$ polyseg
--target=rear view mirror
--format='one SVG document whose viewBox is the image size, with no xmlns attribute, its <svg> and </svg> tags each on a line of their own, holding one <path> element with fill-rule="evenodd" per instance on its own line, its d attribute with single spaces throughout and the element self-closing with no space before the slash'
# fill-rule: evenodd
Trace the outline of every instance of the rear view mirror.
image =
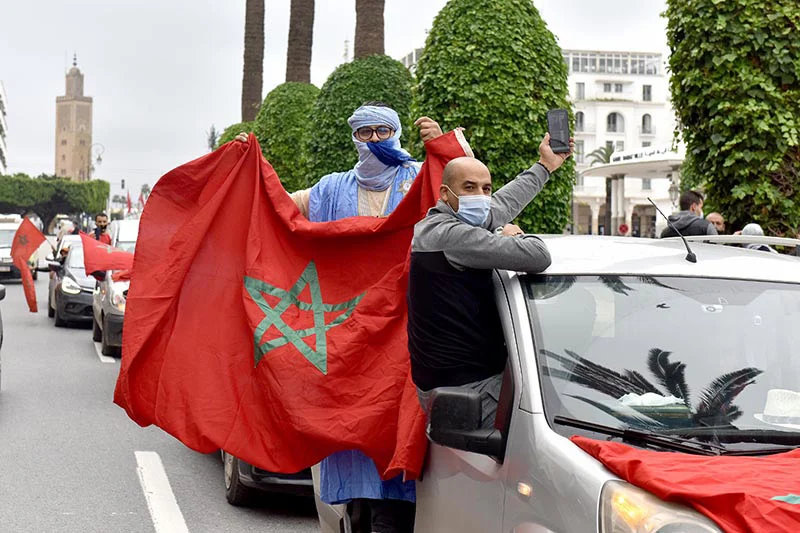
<svg viewBox="0 0 800 533">
<path fill-rule="evenodd" d="M 2 300 L 5 298 L 6 294 L 6 288 L 4 285 L 0 285 L 0 300 Z"/>
<path fill-rule="evenodd" d="M 428 432 L 430 439 L 434 442 L 451 448 L 502 458 L 504 454 L 504 446 L 502 433 L 496 429 L 481 429 L 482 408 L 480 394 L 473 390 L 455 387 L 442 387 L 434 390 L 431 400 L 430 424 Z"/>
</svg>

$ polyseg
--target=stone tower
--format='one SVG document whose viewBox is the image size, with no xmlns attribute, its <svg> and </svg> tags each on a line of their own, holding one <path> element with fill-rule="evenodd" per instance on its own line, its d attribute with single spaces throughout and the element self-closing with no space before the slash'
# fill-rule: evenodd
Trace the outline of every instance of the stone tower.
<svg viewBox="0 0 800 533">
<path fill-rule="evenodd" d="M 84 95 L 84 76 L 77 67 L 77 60 L 76 55 L 73 60 L 73 65 L 66 75 L 66 94 L 56 98 L 56 129 L 55 174 L 60 177 L 67 177 L 75 181 L 88 181 L 91 176 L 92 114 L 92 98 Z"/>
</svg>

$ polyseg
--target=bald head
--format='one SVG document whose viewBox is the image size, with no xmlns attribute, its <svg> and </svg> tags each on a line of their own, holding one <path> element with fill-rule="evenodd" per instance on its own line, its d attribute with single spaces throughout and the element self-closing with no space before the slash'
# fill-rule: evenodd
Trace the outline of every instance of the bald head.
<svg viewBox="0 0 800 533">
<path fill-rule="evenodd" d="M 446 166 L 443 173 L 443 181 L 440 190 L 440 198 L 457 212 L 458 209 L 458 197 L 469 195 L 491 195 L 492 189 L 492 179 L 488 167 L 480 161 L 471 157 L 460 157 L 450 161 Z"/>
<path fill-rule="evenodd" d="M 719 213 L 713 212 L 706 216 L 706 220 L 714 225 L 716 229 L 719 234 L 723 234 L 725 229 L 725 222 L 723 216 Z"/>
</svg>

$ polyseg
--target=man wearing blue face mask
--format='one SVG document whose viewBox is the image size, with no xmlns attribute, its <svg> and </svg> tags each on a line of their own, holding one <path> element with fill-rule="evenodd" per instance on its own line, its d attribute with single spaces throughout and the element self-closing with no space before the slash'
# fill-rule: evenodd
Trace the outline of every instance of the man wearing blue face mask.
<svg viewBox="0 0 800 533">
<path fill-rule="evenodd" d="M 548 133 L 539 147 L 540 160 L 492 195 L 492 179 L 488 168 L 476 159 L 465 157 L 454 159 L 445 167 L 439 201 L 415 227 L 412 248 L 407 297 L 408 307 L 408 338 L 412 375 L 423 410 L 428 414 L 430 393 L 436 387 L 457 386 L 471 388 L 481 393 L 483 428 L 493 427 L 506 360 L 506 351 L 499 315 L 495 304 L 492 270 L 501 269 L 538 273 L 550 266 L 550 255 L 543 241 L 536 236 L 526 235 L 516 226 L 509 223 L 534 199 L 551 175 L 571 154 L 574 143 L 570 140 L 570 154 L 555 154 L 550 147 Z"/>
</svg>

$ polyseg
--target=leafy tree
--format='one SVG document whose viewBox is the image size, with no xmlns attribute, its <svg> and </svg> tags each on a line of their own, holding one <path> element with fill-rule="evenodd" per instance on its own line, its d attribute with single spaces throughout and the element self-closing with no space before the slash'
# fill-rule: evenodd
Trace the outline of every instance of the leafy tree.
<svg viewBox="0 0 800 533">
<path fill-rule="evenodd" d="M 416 70 L 418 80 L 413 111 L 414 116 L 427 115 L 439 121 L 445 131 L 462 125 L 477 157 L 490 167 L 496 186 L 504 184 L 537 160 L 538 146 L 547 129 L 546 112 L 552 108 L 570 108 L 567 98 L 567 69 L 558 44 L 530 0 L 451 0 L 436 17 Z M 574 163 L 570 159 L 550 179 L 546 187 L 520 216 L 517 223 L 527 231 L 560 233 L 570 221 L 570 200 L 574 174 Z M 415 145 L 422 149 L 418 138 Z"/>
<path fill-rule="evenodd" d="M 249 122 L 243 122 L 230 125 L 225 129 L 219 137 L 217 143 L 217 148 L 233 140 L 239 133 L 243 132 L 248 133 L 253 131 L 253 123 Z"/>
<path fill-rule="evenodd" d="M 68 179 L 45 175 L 33 178 L 23 174 L 16 174 L 12 176 L 0 176 L 0 212 L 24 214 L 31 212 L 36 213 L 43 221 L 44 227 L 48 227 L 57 214 L 75 215 L 83 212 L 94 213 L 104 211 L 110 188 L 109 183 L 101 180 L 94 180 L 82 182 L 75 182 Z"/>
<path fill-rule="evenodd" d="M 207 144 L 209 151 L 213 151 L 216 148 L 220 133 L 212 123 L 210 130 L 206 132 L 207 138 Z"/>
<path fill-rule="evenodd" d="M 245 16 L 243 74 L 241 107 L 242 121 L 247 122 L 252 121 L 255 117 L 262 99 L 263 79 L 263 63 L 265 40 L 264 30 L 265 0 L 246 0 Z"/>
<path fill-rule="evenodd" d="M 141 193 L 145 200 L 148 198 L 151 192 L 151 188 L 148 183 L 147 185 L 146 183 L 141 186 Z"/>
<path fill-rule="evenodd" d="M 733 227 L 741 227 L 749 222 L 758 222 L 768 234 L 795 234 L 800 224 L 800 40 L 796 34 L 800 23 L 800 3 L 765 0 L 740 0 L 732 3 L 719 0 L 669 0 L 665 14 L 668 19 L 672 99 L 678 121 L 677 133 L 686 142 L 687 154 L 682 170 L 684 187 L 704 186 L 709 207 L 722 212 Z"/>
<path fill-rule="evenodd" d="M 288 82 L 277 87 L 269 93 L 262 104 L 258 115 L 254 123 L 254 132 L 260 143 L 265 157 L 269 160 L 287 190 L 292 191 L 310 186 L 307 146 L 312 131 L 310 115 L 320 89 L 306 83 Z"/>
<path fill-rule="evenodd" d="M 315 0 L 291 0 L 289 31 L 287 51 L 286 82 L 310 83 L 310 71 L 312 55 L 314 17 L 315 13 Z"/>
<path fill-rule="evenodd" d="M 339 66 L 330 76 L 322 88 L 311 112 L 311 122 L 315 130 L 308 142 L 311 174 L 314 181 L 331 172 L 342 171 L 352 168 L 359 158 L 353 144 L 351 129 L 346 122 L 354 110 L 367 101 L 380 100 L 398 111 L 404 131 L 401 141 L 408 138 L 408 132 L 411 125 L 410 116 L 412 76 L 401 63 L 386 56 L 376 55 Z"/>
</svg>

